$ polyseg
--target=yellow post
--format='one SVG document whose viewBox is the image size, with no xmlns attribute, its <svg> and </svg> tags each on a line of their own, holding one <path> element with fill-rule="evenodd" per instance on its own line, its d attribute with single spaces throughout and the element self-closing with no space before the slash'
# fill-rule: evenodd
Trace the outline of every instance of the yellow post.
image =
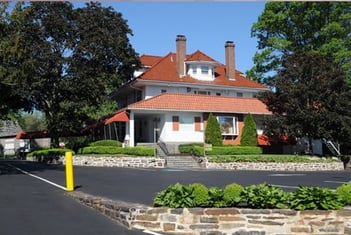
<svg viewBox="0 0 351 235">
<path fill-rule="evenodd" d="M 66 190 L 69 191 L 73 191 L 74 189 L 74 185 L 73 168 L 73 163 L 72 152 L 66 152 L 65 155 L 65 159 L 66 165 L 65 163 L 66 175 Z"/>
</svg>

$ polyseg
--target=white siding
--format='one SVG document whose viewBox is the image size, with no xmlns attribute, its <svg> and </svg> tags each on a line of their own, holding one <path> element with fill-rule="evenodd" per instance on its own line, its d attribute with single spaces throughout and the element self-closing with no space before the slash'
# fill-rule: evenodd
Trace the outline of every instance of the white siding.
<svg viewBox="0 0 351 235">
<path fill-rule="evenodd" d="M 194 118 L 197 117 L 201 117 L 201 122 L 203 122 L 201 113 L 184 113 L 170 112 L 165 114 L 165 124 L 161 134 L 160 139 L 165 142 L 203 142 L 204 134 L 204 133 L 199 131 L 195 131 L 195 127 Z M 174 116 L 179 116 L 179 131 L 173 131 L 173 126 L 172 117 Z M 202 128 L 203 130 L 203 125 Z"/>
</svg>

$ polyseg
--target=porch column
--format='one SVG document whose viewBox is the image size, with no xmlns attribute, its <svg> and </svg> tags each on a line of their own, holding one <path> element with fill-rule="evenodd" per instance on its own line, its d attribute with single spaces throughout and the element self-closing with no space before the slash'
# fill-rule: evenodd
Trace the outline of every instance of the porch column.
<svg viewBox="0 0 351 235">
<path fill-rule="evenodd" d="M 129 122 L 129 134 L 130 138 L 129 145 L 130 147 L 134 147 L 135 145 L 134 126 L 134 114 L 131 110 L 129 117 L 130 121 Z"/>
</svg>

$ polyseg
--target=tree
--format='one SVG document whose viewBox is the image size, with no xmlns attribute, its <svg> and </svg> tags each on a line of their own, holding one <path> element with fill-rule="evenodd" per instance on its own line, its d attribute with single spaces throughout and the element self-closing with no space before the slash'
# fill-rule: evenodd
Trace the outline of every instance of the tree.
<svg viewBox="0 0 351 235">
<path fill-rule="evenodd" d="M 9 19 L 8 8 L 8 2 L 1 2 L 0 5 L 0 95 L 0 120 L 10 119 L 15 116 L 22 109 L 26 110 L 30 110 L 30 106 L 23 94 L 19 93 L 15 86 L 16 84 L 14 80 L 14 66 L 15 62 L 12 57 L 9 49 L 14 47 L 16 43 L 15 39 L 11 33 L 11 29 L 8 23 Z"/>
<path fill-rule="evenodd" d="M 205 143 L 211 144 L 214 146 L 221 146 L 222 144 L 222 137 L 221 133 L 220 126 L 217 120 L 213 115 L 211 112 L 208 117 L 205 132 Z"/>
<path fill-rule="evenodd" d="M 37 112 L 32 112 L 34 113 L 24 113 L 18 118 L 18 122 L 22 129 L 22 130 L 30 132 L 33 131 L 41 131 L 46 129 L 46 122 L 45 118 L 41 113 Z"/>
<path fill-rule="evenodd" d="M 351 4 L 348 2 L 331 2 L 268 2 L 263 12 L 259 17 L 257 22 L 253 24 L 251 31 L 251 36 L 258 39 L 258 50 L 253 59 L 255 64 L 253 68 L 246 73 L 247 76 L 260 82 L 275 87 L 274 78 L 275 72 L 281 67 L 281 60 L 284 55 L 293 53 L 299 50 L 310 51 L 318 51 L 325 55 L 332 57 L 335 64 L 341 67 L 346 74 L 346 78 L 351 82 L 351 39 L 350 35 L 351 29 Z"/>
<path fill-rule="evenodd" d="M 266 122 L 267 128 L 265 134 L 279 136 L 287 135 L 297 137 L 308 137 L 310 142 L 310 147 L 312 147 L 312 140 L 324 138 L 342 143 L 348 143 L 351 139 L 349 134 L 351 130 L 351 91 L 346 82 L 344 73 L 333 61 L 333 59 L 317 52 L 298 52 L 294 54 L 284 56 L 282 64 L 283 68 L 279 70 L 275 78 L 276 82 L 276 92 L 271 91 L 263 93 L 260 99 L 266 104 L 268 108 L 273 114 L 270 120 Z"/>
<path fill-rule="evenodd" d="M 121 14 L 114 11 L 111 7 L 105 8 L 99 3 L 87 3 L 84 8 L 73 9 L 72 4 L 68 2 L 32 2 L 16 6 L 11 16 L 10 25 L 13 39 L 16 43 L 11 47 L 13 62 L 13 76 L 16 84 L 22 95 L 27 98 L 33 109 L 41 111 L 45 114 L 49 134 L 54 141 L 54 145 L 58 145 L 58 138 L 63 131 L 79 131 L 91 117 L 91 110 L 98 110 L 99 106 L 111 107 L 108 95 L 121 84 L 132 77 L 132 71 L 141 65 L 137 54 L 129 43 L 128 35 L 133 34 Z M 115 111 L 115 106 L 111 112 Z"/>
<path fill-rule="evenodd" d="M 240 144 L 244 146 L 257 146 L 258 142 L 257 137 L 257 129 L 255 121 L 251 113 L 249 113 L 245 116 L 244 120 L 244 124 L 241 137 Z"/>
</svg>

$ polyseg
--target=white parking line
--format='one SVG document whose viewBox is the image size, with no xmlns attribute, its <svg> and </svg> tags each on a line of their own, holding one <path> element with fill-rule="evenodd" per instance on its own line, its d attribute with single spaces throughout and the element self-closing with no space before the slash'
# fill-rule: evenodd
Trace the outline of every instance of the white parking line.
<svg viewBox="0 0 351 235">
<path fill-rule="evenodd" d="M 305 176 L 305 174 L 297 174 L 289 173 L 291 174 L 284 173 L 286 174 L 270 174 L 269 176 L 277 177 L 284 176 L 284 177 L 287 176 L 287 177 L 294 176 Z"/>
<path fill-rule="evenodd" d="M 35 178 L 47 183 L 59 188 L 65 190 L 66 192 L 66 188 L 62 186 L 50 181 L 40 177 L 32 174 L 19 168 L 14 166 L 10 164 L 6 164 L 8 165 L 13 168 L 14 168 L 19 171 L 27 175 Z"/>
<path fill-rule="evenodd" d="M 162 235 L 162 234 L 151 231 L 147 230 L 143 230 L 144 233 L 155 235 Z"/>
</svg>

